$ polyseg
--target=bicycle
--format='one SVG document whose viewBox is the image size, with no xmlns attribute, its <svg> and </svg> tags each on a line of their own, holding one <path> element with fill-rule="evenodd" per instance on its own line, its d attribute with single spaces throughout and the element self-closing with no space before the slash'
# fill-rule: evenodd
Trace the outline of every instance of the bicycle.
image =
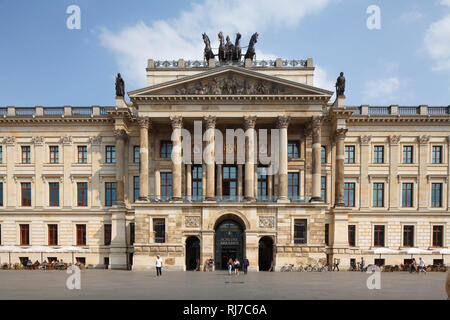
<svg viewBox="0 0 450 320">
<path fill-rule="evenodd" d="M 292 264 L 287 264 L 289 265 L 285 265 L 281 267 L 280 271 L 283 272 L 292 272 L 294 268 L 294 265 Z"/>
</svg>

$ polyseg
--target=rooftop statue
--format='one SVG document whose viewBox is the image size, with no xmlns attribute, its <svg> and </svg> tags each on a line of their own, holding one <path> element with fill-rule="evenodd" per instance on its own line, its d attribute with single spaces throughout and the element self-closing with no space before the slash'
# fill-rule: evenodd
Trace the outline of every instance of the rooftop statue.
<svg viewBox="0 0 450 320">
<path fill-rule="evenodd" d="M 125 86 L 124 81 L 120 74 L 119 72 L 116 78 L 115 88 L 116 90 L 116 96 L 120 97 L 124 97 L 125 93 Z"/>
<path fill-rule="evenodd" d="M 213 49 L 212 51 L 210 40 L 206 33 L 203 33 L 202 36 L 205 46 L 204 51 L 204 60 L 208 61 L 218 56 L 219 62 L 240 62 L 242 57 L 242 49 L 240 44 L 241 34 L 237 32 L 235 42 L 233 45 L 229 36 L 225 38 L 222 32 L 218 32 L 218 37 L 219 43 L 218 54 L 214 54 Z M 245 59 L 253 59 L 255 55 L 255 51 L 254 46 L 257 41 L 258 33 L 254 33 L 250 40 Z"/>
<path fill-rule="evenodd" d="M 255 52 L 255 47 L 254 49 L 255 44 L 257 41 L 258 37 L 258 33 L 254 33 L 251 38 L 249 42 L 249 45 L 247 51 L 245 55 L 245 59 L 249 59 L 253 60 L 254 57 L 256 53 Z"/>
<path fill-rule="evenodd" d="M 335 87 L 336 87 L 336 95 L 339 96 L 344 96 L 345 88 L 345 79 L 344 74 L 345 73 L 341 72 L 339 77 L 337 79 Z"/>
</svg>

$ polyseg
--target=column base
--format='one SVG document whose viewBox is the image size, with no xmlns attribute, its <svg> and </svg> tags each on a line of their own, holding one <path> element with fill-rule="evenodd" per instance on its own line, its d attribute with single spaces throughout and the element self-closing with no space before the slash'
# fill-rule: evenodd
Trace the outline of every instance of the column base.
<svg viewBox="0 0 450 320">
<path fill-rule="evenodd" d="M 277 203 L 289 203 L 291 202 L 289 198 L 287 197 L 280 197 L 277 199 Z"/>
<path fill-rule="evenodd" d="M 323 202 L 323 201 L 321 197 L 312 197 L 310 200 L 311 204 L 312 202 L 316 203 L 319 202 Z"/>
<path fill-rule="evenodd" d="M 346 207 L 345 204 L 346 203 L 337 203 L 333 206 L 336 208 L 342 208 Z"/>
<path fill-rule="evenodd" d="M 139 197 L 138 200 L 140 202 L 148 202 L 149 200 L 149 198 L 147 197 Z"/>
<path fill-rule="evenodd" d="M 170 202 L 173 203 L 181 203 L 183 202 L 181 197 L 173 197 Z"/>
<path fill-rule="evenodd" d="M 253 197 L 244 197 L 244 201 L 247 202 L 256 202 L 256 199 Z"/>
<path fill-rule="evenodd" d="M 215 203 L 216 202 L 216 198 L 214 197 L 206 197 L 204 202 L 214 202 Z"/>
<path fill-rule="evenodd" d="M 114 270 L 127 270 L 128 268 L 127 261 L 127 257 L 126 253 L 113 253 L 115 254 L 110 254 L 110 262 L 109 269 Z"/>
</svg>

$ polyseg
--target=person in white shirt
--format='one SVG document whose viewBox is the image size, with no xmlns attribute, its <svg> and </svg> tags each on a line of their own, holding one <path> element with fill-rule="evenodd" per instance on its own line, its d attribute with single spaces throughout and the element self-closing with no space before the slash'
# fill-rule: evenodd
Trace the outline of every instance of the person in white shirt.
<svg viewBox="0 0 450 320">
<path fill-rule="evenodd" d="M 161 270 L 162 268 L 162 260 L 159 255 L 157 255 L 156 264 L 156 266 L 157 276 L 161 276 L 162 274 Z"/>
<path fill-rule="evenodd" d="M 424 272 L 426 275 L 426 270 L 424 261 L 420 256 L 419 261 L 419 273 L 422 272 Z"/>
</svg>

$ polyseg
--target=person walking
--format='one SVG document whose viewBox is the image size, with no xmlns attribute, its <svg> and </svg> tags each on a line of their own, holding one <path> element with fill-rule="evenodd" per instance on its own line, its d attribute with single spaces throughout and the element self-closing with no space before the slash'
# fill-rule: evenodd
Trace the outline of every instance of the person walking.
<svg viewBox="0 0 450 320">
<path fill-rule="evenodd" d="M 422 272 L 424 272 L 426 275 L 425 265 L 424 261 L 420 256 L 419 258 L 419 273 Z"/>
<path fill-rule="evenodd" d="M 271 262 L 271 263 L 270 267 L 268 271 L 270 272 L 274 272 L 275 264 L 273 259 Z"/>
<path fill-rule="evenodd" d="M 240 263 L 237 257 L 234 262 L 235 271 L 235 275 L 239 275 L 239 274 Z"/>
<path fill-rule="evenodd" d="M 228 272 L 228 274 L 230 275 L 232 274 L 233 262 L 233 261 L 230 257 L 227 264 Z"/>
<path fill-rule="evenodd" d="M 162 260 L 159 255 L 157 255 L 156 264 L 156 268 L 157 276 L 161 276 L 162 274 Z"/>
<path fill-rule="evenodd" d="M 410 266 L 410 273 L 417 272 L 417 264 L 415 258 L 413 258 Z"/>
<path fill-rule="evenodd" d="M 363 257 L 361 257 L 361 263 L 360 264 L 361 272 L 364 272 L 364 268 L 365 264 Z"/>
<path fill-rule="evenodd" d="M 336 268 L 338 272 L 339 270 L 340 272 L 339 268 L 339 263 L 337 259 L 338 258 L 334 258 L 333 267 L 332 271 L 335 271 Z"/>
<path fill-rule="evenodd" d="M 243 268 L 244 274 L 247 274 L 249 263 L 249 261 L 246 256 L 243 260 Z"/>
</svg>

